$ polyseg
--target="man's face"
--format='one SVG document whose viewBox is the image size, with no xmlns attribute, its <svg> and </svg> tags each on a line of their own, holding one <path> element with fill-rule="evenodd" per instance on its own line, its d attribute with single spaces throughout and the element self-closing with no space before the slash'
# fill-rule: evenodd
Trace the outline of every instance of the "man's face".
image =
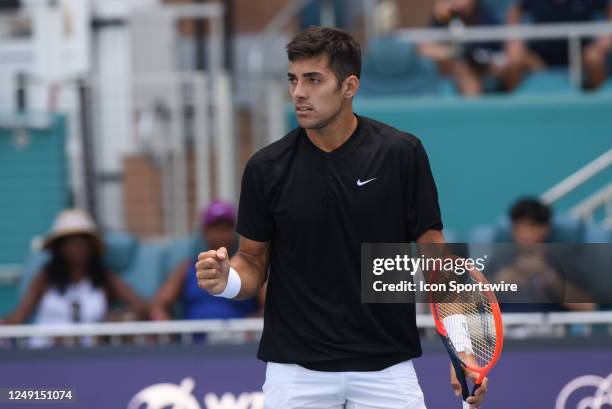
<svg viewBox="0 0 612 409">
<path fill-rule="evenodd" d="M 512 231 L 515 242 L 521 245 L 531 245 L 545 242 L 549 234 L 550 229 L 548 225 L 538 223 L 528 219 L 519 219 L 513 222 Z"/>
<path fill-rule="evenodd" d="M 227 220 L 219 220 L 203 228 L 203 233 L 204 237 L 211 249 L 217 249 L 221 247 L 225 247 L 229 250 L 233 243 L 234 239 L 234 223 Z"/>
<path fill-rule="evenodd" d="M 324 56 L 297 60 L 289 63 L 288 75 L 290 96 L 294 105 L 298 123 L 303 129 L 321 129 L 333 121 L 337 116 L 347 101 L 338 85 L 337 78 L 329 66 L 329 58 Z"/>
</svg>

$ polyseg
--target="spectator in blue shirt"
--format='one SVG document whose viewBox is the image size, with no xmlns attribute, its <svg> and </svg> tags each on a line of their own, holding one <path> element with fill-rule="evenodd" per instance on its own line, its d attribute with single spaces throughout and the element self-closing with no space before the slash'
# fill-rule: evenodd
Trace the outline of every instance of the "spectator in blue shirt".
<svg viewBox="0 0 612 409">
<path fill-rule="evenodd" d="M 608 0 L 519 0 L 508 12 L 508 24 L 515 25 L 520 24 L 524 16 L 529 17 L 530 21 L 537 24 L 556 23 L 569 23 L 588 22 L 596 20 L 599 15 L 607 16 L 612 21 L 612 2 Z M 542 40 L 525 42 L 521 40 L 510 40 L 507 45 L 507 50 L 511 68 L 510 83 L 515 86 L 526 72 L 543 69 L 549 67 L 567 66 L 569 62 L 569 50 L 567 38 L 556 40 Z M 587 39 L 582 42 L 583 47 L 582 58 L 585 72 L 587 88 L 596 88 L 605 81 L 607 72 L 606 61 L 607 55 L 612 49 L 612 36 L 602 36 L 595 39 Z"/>
<path fill-rule="evenodd" d="M 192 259 L 186 259 L 176 267 L 155 296 L 151 304 L 151 318 L 155 320 L 172 320 L 171 309 L 175 302 L 180 301 L 184 319 L 218 319 L 241 318 L 258 313 L 260 303 L 255 299 L 240 301 L 236 301 L 210 295 L 206 292 L 199 288 L 195 273 L 196 256 Z M 216 249 L 221 247 L 230 248 L 234 247 L 235 235 L 236 211 L 232 204 L 221 201 L 214 201 L 203 211 L 201 219 L 202 234 L 208 247 Z"/>
</svg>

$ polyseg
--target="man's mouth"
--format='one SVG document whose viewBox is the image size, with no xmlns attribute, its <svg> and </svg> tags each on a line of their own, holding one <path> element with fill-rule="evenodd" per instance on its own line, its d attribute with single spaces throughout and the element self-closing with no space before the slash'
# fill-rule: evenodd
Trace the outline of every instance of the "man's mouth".
<svg viewBox="0 0 612 409">
<path fill-rule="evenodd" d="M 305 112 L 312 111 L 312 108 L 307 106 L 296 106 L 295 108 L 297 112 Z"/>
</svg>

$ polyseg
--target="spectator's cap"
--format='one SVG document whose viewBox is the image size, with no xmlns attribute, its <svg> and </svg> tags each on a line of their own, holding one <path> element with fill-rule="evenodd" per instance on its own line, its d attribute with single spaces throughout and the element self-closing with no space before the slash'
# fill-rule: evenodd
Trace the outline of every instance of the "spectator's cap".
<svg viewBox="0 0 612 409">
<path fill-rule="evenodd" d="M 104 244 L 99 234 L 96 224 L 88 213 L 80 209 L 68 209 L 60 213 L 55 220 L 52 228 L 43 242 L 43 248 L 48 249 L 55 242 L 59 239 L 73 235 L 81 234 L 90 236 L 95 242 L 97 249 L 101 254 L 104 250 Z"/>
<path fill-rule="evenodd" d="M 236 219 L 236 211 L 235 207 L 231 203 L 219 200 L 214 200 L 204 211 L 202 215 L 202 223 L 204 226 L 208 226 L 221 220 L 225 220 L 235 225 Z"/>
</svg>

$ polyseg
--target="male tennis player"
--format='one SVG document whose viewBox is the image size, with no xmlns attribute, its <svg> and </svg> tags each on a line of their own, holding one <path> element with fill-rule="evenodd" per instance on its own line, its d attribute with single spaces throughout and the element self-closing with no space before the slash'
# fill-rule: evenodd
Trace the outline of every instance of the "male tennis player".
<svg viewBox="0 0 612 409">
<path fill-rule="evenodd" d="M 266 409 L 314 408 L 319 409 L 423 409 L 425 402 L 411 361 L 422 353 L 416 325 L 414 304 L 361 304 L 360 299 L 360 242 L 400 242 L 439 243 L 444 241 L 436 188 L 425 151 L 419 139 L 379 122 L 353 114 L 352 100 L 358 90 L 361 64 L 361 49 L 349 34 L 337 29 L 312 27 L 297 35 L 287 46 L 289 87 L 299 126 L 281 139 L 257 152 L 248 162 L 243 175 L 237 229 L 240 236 L 239 250 L 231 260 L 225 248 L 201 253 L 196 267 L 200 287 L 214 295 L 242 299 L 253 296 L 268 279 L 263 334 L 257 356 L 268 363 L 264 389 Z M 473 408 L 480 406 L 487 388 L 485 383 L 469 401 Z M 453 380 L 453 387 L 459 392 L 459 384 Z"/>
</svg>

